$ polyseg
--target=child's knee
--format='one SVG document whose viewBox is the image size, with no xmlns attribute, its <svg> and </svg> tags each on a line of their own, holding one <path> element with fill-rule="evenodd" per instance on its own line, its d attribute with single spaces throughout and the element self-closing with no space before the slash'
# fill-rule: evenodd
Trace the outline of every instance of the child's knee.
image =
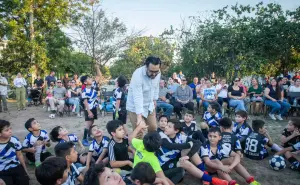
<svg viewBox="0 0 300 185">
<path fill-rule="evenodd" d="M 201 122 L 200 124 L 200 128 L 203 129 L 208 129 L 208 125 L 204 122 Z"/>
</svg>

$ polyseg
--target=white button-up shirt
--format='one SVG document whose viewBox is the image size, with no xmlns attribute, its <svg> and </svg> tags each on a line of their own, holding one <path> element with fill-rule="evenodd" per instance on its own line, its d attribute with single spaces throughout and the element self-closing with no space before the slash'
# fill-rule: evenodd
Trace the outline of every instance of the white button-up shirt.
<svg viewBox="0 0 300 185">
<path fill-rule="evenodd" d="M 2 77 L 0 76 L 0 95 L 2 95 L 6 96 L 7 94 L 7 86 L 6 85 L 8 85 L 8 82 L 6 78 L 4 77 Z M 1 85 L 2 84 L 7 84 L 5 85 Z"/>
<path fill-rule="evenodd" d="M 26 80 L 24 78 L 20 78 L 16 77 L 14 80 L 14 86 L 18 88 L 23 87 L 27 85 Z"/>
<path fill-rule="evenodd" d="M 147 70 L 146 66 L 143 66 L 137 69 L 136 69 L 132 76 L 128 91 L 127 101 L 126 105 L 126 109 L 131 112 L 133 112 L 137 114 L 141 114 L 146 118 L 148 117 L 149 111 L 151 114 L 154 110 L 154 103 L 153 101 L 158 99 L 159 87 L 159 82 L 162 74 L 158 74 L 154 79 L 149 78 L 147 75 L 146 70 Z"/>
</svg>

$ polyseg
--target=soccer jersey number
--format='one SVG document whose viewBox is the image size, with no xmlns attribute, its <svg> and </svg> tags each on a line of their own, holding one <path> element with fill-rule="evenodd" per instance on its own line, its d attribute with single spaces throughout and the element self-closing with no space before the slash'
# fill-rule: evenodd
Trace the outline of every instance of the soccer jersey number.
<svg viewBox="0 0 300 185">
<path fill-rule="evenodd" d="M 244 150 L 249 151 L 255 153 L 257 152 L 258 141 L 255 139 L 251 138 L 247 138 L 246 143 L 246 149 Z"/>
</svg>

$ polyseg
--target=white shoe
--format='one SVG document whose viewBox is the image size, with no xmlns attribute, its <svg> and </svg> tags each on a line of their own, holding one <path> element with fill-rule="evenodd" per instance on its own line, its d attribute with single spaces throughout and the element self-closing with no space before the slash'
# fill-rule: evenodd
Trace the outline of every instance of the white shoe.
<svg viewBox="0 0 300 185">
<path fill-rule="evenodd" d="M 280 116 L 282 115 L 275 115 L 275 116 L 278 120 L 282 121 L 284 119 Z"/>
<path fill-rule="evenodd" d="M 81 113 L 80 115 L 78 112 L 77 117 L 82 118 Z"/>
<path fill-rule="evenodd" d="M 273 115 L 275 114 L 269 114 L 269 116 L 272 120 L 276 120 L 275 116 Z"/>
</svg>

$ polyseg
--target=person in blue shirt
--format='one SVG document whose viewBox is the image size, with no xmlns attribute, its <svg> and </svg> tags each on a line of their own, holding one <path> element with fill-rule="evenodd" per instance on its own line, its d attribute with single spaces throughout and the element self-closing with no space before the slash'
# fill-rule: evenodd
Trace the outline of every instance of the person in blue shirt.
<svg viewBox="0 0 300 185">
<path fill-rule="evenodd" d="M 196 99 L 197 97 L 196 91 L 196 87 L 199 83 L 197 82 L 199 82 L 198 77 L 194 77 L 193 81 L 194 82 L 188 85 L 192 88 L 193 94 L 193 99 Z"/>
</svg>

